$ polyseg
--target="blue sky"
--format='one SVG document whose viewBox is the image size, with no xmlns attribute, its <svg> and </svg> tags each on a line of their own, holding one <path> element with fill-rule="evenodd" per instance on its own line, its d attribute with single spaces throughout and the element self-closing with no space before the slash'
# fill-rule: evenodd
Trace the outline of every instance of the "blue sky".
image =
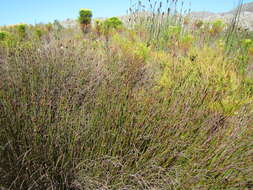
<svg viewBox="0 0 253 190">
<path fill-rule="evenodd" d="M 24 22 L 25 23 L 32 24 L 43 22 L 46 23 L 56 20 L 64 20 L 68 18 L 74 19 L 78 16 L 78 12 L 80 8 L 88 8 L 93 10 L 94 17 L 104 17 L 117 16 L 126 14 L 126 11 L 130 4 L 130 0 L 0 0 L 0 25 L 6 25 Z M 205 11 L 222 12 L 230 10 L 236 6 L 238 0 L 184 0 L 186 5 L 189 5 L 189 2 L 191 2 L 191 9 L 195 11 Z M 245 2 L 253 2 L 253 0 L 245 0 Z"/>
</svg>

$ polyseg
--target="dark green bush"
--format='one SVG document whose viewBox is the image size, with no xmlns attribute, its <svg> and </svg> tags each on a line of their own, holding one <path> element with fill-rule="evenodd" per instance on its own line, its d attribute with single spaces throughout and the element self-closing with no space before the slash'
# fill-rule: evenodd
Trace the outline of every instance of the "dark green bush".
<svg viewBox="0 0 253 190">
<path fill-rule="evenodd" d="M 81 28 L 84 33 L 87 33 L 89 29 L 89 25 L 91 24 L 91 20 L 93 15 L 91 10 L 87 9 L 80 9 L 79 14 L 78 20 L 80 24 Z"/>
</svg>

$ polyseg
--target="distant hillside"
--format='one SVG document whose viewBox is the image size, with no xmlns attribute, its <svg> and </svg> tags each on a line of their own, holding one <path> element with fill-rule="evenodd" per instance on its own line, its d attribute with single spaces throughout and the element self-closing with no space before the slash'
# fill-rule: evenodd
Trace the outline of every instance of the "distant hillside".
<svg viewBox="0 0 253 190">
<path fill-rule="evenodd" d="M 245 3 L 243 6 L 242 11 L 246 12 L 250 12 L 253 13 L 253 2 L 249 2 L 251 3 Z"/>
<path fill-rule="evenodd" d="M 236 9 L 228 12 L 222 13 L 203 12 L 193 12 L 189 15 L 194 19 L 199 19 L 207 21 L 210 21 L 218 19 L 222 19 L 226 22 L 230 22 L 233 18 Z M 242 11 L 240 16 L 240 20 L 239 24 L 243 27 L 248 29 L 253 30 L 253 2 L 249 3 L 245 3 L 242 8 Z"/>
</svg>

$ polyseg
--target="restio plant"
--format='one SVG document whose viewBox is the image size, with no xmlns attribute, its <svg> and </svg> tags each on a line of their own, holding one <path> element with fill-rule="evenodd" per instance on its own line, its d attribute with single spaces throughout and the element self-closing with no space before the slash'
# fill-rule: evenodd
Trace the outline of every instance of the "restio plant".
<svg viewBox="0 0 253 190">
<path fill-rule="evenodd" d="M 88 33 L 90 28 L 92 17 L 93 15 L 91 10 L 89 9 L 80 9 L 79 13 L 79 17 L 78 20 L 80 24 L 81 29 L 83 32 L 84 33 Z"/>
<path fill-rule="evenodd" d="M 230 39 L 233 45 L 230 52 L 227 51 L 226 27 L 221 30 L 222 23 L 205 23 L 198 29 L 193 22 L 184 23 L 184 20 L 173 17 L 174 5 L 168 16 L 158 1 L 150 0 L 158 5 L 159 11 L 155 10 L 148 16 L 137 10 L 133 8 L 132 24 L 127 24 L 126 18 L 123 23 L 115 18 L 94 21 L 94 30 L 84 37 L 78 26 L 65 27 L 56 22 L 52 25 L 42 24 L 26 27 L 18 32 L 17 25 L 0 27 L 0 120 L 0 189 L 19 190 L 84 190 L 105 189 L 188 190 L 251 190 L 253 186 L 252 178 L 253 168 L 252 154 L 253 140 L 253 77 L 252 36 L 236 32 Z M 91 28 L 91 15 L 88 19 L 80 19 L 79 23 Z M 169 4 L 178 1 L 168 0 Z M 213 35 L 209 33 L 213 27 Z M 23 39 L 21 33 L 25 34 Z"/>
</svg>

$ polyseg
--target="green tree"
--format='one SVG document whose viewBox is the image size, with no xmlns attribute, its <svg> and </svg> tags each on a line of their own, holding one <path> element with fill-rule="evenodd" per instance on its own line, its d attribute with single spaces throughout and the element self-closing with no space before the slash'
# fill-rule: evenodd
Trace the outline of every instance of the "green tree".
<svg viewBox="0 0 253 190">
<path fill-rule="evenodd" d="M 122 22 L 119 18 L 115 17 L 113 17 L 106 19 L 104 22 L 104 27 L 108 29 L 116 29 L 120 28 L 123 24 Z"/>
<path fill-rule="evenodd" d="M 81 30 L 82 30 L 84 34 L 89 32 L 90 27 L 92 18 L 93 15 L 91 10 L 87 9 L 80 9 L 79 13 L 79 17 L 78 20 L 80 24 Z"/>
<path fill-rule="evenodd" d="M 109 37 L 111 33 L 113 30 L 121 28 L 123 25 L 122 21 L 118 18 L 116 17 L 112 17 L 107 19 L 103 22 L 102 26 L 103 30 L 103 34 L 105 35 L 106 39 L 107 42 L 109 39 Z"/>
</svg>

